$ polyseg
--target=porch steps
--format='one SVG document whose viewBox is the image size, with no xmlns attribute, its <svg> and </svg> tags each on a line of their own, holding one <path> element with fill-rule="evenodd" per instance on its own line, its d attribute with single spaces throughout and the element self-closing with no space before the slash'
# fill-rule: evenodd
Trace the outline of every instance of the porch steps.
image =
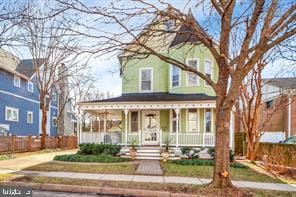
<svg viewBox="0 0 296 197">
<path fill-rule="evenodd" d="M 160 147 L 138 147 L 137 150 L 136 159 L 139 160 L 162 160 L 161 153 L 162 148 Z M 131 157 L 128 148 L 123 148 L 122 152 L 121 157 L 125 158 L 129 158 Z M 175 155 L 173 151 L 174 150 L 170 150 L 170 156 L 169 160 L 176 160 L 181 159 L 181 158 Z"/>
</svg>

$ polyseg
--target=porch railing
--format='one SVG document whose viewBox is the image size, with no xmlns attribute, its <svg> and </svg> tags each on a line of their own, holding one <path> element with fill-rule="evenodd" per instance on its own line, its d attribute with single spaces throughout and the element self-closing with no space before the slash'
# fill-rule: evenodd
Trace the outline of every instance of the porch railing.
<svg viewBox="0 0 296 197">
<path fill-rule="evenodd" d="M 215 134 L 213 133 L 190 133 L 182 132 L 178 134 L 178 138 L 179 146 L 204 146 L 202 147 L 209 146 L 215 146 Z M 162 136 L 161 144 L 164 145 L 168 137 L 170 141 L 170 145 L 176 145 L 176 141 L 177 135 L 176 133 L 164 132 L 163 131 Z"/>
</svg>

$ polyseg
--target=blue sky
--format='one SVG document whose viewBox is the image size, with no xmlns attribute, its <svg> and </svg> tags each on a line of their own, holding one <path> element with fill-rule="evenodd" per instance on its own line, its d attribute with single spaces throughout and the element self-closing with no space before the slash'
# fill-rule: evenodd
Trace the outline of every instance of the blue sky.
<svg viewBox="0 0 296 197">
<path fill-rule="evenodd" d="M 112 56 L 104 57 L 93 57 L 89 63 L 92 69 L 92 74 L 95 78 L 97 82 L 96 83 L 96 87 L 104 92 L 110 91 L 115 96 L 121 95 L 121 79 L 119 75 L 119 68 L 120 66 L 116 55 Z M 274 75 L 281 76 L 295 76 L 295 65 L 290 65 L 288 70 L 283 71 L 283 65 L 290 64 L 292 63 L 282 60 L 278 60 L 278 61 L 270 63 L 263 73 L 263 77 L 268 78 L 276 76 Z M 169 0 L 168 2 L 174 6 L 182 10 L 188 11 L 188 7 L 192 7 L 188 4 L 186 8 L 185 5 L 183 0 Z M 194 9 L 193 12 L 194 16 L 198 19 L 198 21 L 202 22 L 204 17 L 204 10 L 200 9 Z M 21 58 L 30 58 L 29 54 L 24 51 L 21 51 Z M 111 1 L 106 1 L 100 0 L 102 1 L 96 1 L 101 6 L 109 3 Z M 154 3 L 158 6 L 157 0 L 150 0 L 149 3 Z M 93 5 L 94 1 L 89 0 L 88 3 Z M 160 6 L 164 8 L 166 6 Z"/>
</svg>

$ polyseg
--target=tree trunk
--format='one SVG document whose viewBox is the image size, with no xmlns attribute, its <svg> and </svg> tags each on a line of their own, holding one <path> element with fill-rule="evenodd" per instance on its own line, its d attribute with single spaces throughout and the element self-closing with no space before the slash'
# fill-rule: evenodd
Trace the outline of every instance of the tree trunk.
<svg viewBox="0 0 296 197">
<path fill-rule="evenodd" d="M 41 127 L 42 131 L 41 142 L 41 147 L 42 151 L 44 149 L 46 149 L 46 134 L 47 118 L 47 112 L 46 107 L 42 107 L 42 118 Z"/>
<path fill-rule="evenodd" d="M 215 152 L 215 156 L 214 173 L 213 180 L 210 186 L 213 187 L 219 188 L 226 187 L 233 187 L 230 177 L 230 165 L 229 150 L 230 152 L 229 144 L 230 120 L 231 108 L 227 109 L 223 107 L 217 107 L 216 118 L 216 131 Z"/>
</svg>

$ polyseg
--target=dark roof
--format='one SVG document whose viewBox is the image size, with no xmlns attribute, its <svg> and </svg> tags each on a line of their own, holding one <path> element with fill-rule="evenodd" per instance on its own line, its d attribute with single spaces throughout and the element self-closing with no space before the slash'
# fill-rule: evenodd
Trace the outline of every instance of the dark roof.
<svg viewBox="0 0 296 197">
<path fill-rule="evenodd" d="M 132 102 L 136 101 L 141 102 L 148 102 L 167 101 L 193 101 L 210 100 L 214 100 L 217 98 L 214 96 L 209 96 L 205 94 L 178 94 L 164 93 L 161 92 L 157 93 L 130 93 L 122 94 L 121 96 L 107 99 L 100 100 L 86 101 L 89 102 Z"/>
<path fill-rule="evenodd" d="M 23 61 L 22 59 L 16 69 L 16 71 L 28 77 L 32 77 L 36 71 L 36 68 L 33 62 L 33 59 L 24 59 Z M 44 59 L 38 59 L 37 62 L 38 64 L 42 64 L 44 61 Z"/>
<path fill-rule="evenodd" d="M 267 79 L 269 78 L 263 79 L 263 81 L 266 85 L 267 84 L 279 87 L 283 89 L 296 89 L 296 77 L 292 77 L 288 78 L 275 78 Z"/>
<path fill-rule="evenodd" d="M 200 41 L 195 34 L 194 35 L 195 30 L 193 27 L 186 24 L 182 24 L 178 32 L 175 36 L 170 46 L 171 47 L 173 47 L 177 45 L 187 43 L 187 42 L 191 43 L 195 43 L 199 41 Z M 191 20 L 195 22 L 197 28 L 198 27 L 202 33 L 207 34 L 200 25 L 191 12 L 189 12 L 189 16 L 191 19 Z"/>
</svg>

